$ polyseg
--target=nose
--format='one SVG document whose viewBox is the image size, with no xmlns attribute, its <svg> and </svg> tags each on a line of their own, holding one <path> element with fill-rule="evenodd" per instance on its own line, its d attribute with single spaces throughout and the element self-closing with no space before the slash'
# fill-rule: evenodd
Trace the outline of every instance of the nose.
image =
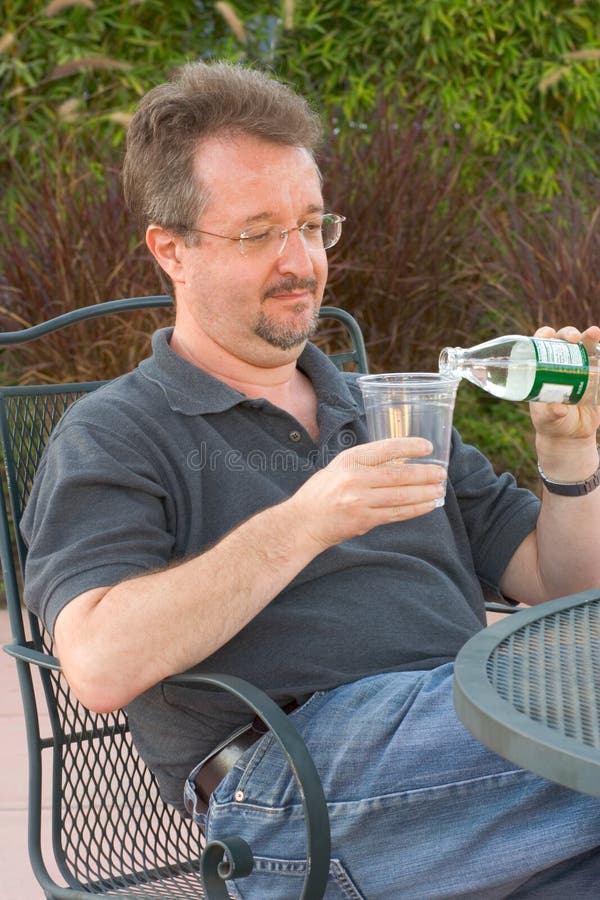
<svg viewBox="0 0 600 900">
<path fill-rule="evenodd" d="M 314 265 L 312 256 L 307 247 L 301 232 L 297 226 L 288 231 L 287 239 L 284 247 L 277 259 L 277 268 L 283 273 L 291 273 L 303 277 L 314 272 Z"/>
</svg>

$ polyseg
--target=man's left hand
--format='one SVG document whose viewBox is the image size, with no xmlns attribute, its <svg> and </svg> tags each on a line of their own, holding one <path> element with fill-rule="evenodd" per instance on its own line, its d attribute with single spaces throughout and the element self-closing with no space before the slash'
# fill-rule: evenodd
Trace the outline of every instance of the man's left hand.
<svg viewBox="0 0 600 900">
<path fill-rule="evenodd" d="M 533 424 L 535 428 L 537 441 L 545 443 L 547 438 L 553 440 L 594 438 L 600 425 L 600 405 L 594 406 L 579 404 L 570 405 L 558 403 L 548 403 L 539 402 L 530 404 L 530 411 Z M 590 354 L 595 353 L 596 347 L 600 340 L 600 326 L 591 326 L 582 332 L 572 326 L 565 326 L 557 331 L 548 326 L 536 330 L 535 337 L 547 339 L 555 338 L 571 342 L 583 342 Z M 594 369 L 590 377 L 600 377 L 600 369 Z"/>
</svg>

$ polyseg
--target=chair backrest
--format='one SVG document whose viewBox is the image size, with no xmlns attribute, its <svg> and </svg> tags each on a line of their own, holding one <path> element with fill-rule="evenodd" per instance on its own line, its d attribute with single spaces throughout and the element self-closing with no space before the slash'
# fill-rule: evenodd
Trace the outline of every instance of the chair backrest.
<svg viewBox="0 0 600 900">
<path fill-rule="evenodd" d="M 154 778 L 138 755 L 130 739 L 127 718 L 122 710 L 105 716 L 88 712 L 72 695 L 53 656 L 52 640 L 37 618 L 28 612 L 24 620 L 20 587 L 26 552 L 18 527 L 45 444 L 64 411 L 76 399 L 100 386 L 104 381 L 81 384 L 0 387 L 0 442 L 4 464 L 3 490 L 0 494 L 0 553 L 13 641 L 8 650 L 16 659 L 25 713 L 30 771 L 29 812 L 29 843 L 32 868 L 48 897 L 77 897 L 80 891 L 109 894 L 131 885 L 136 897 L 200 897 L 201 891 L 198 867 L 200 836 L 197 827 L 163 804 Z M 162 297 L 132 298 L 78 310 L 22 332 L 0 334 L 0 348 L 39 337 L 83 319 L 105 314 L 170 304 L 170 298 Z M 320 315 L 341 321 L 348 331 L 351 347 L 330 354 L 337 366 L 344 369 L 349 363 L 362 372 L 367 372 L 366 354 L 360 330 L 354 319 L 342 310 L 324 308 Z M 53 863 L 43 857 L 41 833 L 41 792 L 44 750 L 51 755 Z M 50 734 L 41 734 L 36 681 L 40 681 L 50 722 Z M 59 871 L 68 888 L 58 885 L 50 869 Z"/>
</svg>

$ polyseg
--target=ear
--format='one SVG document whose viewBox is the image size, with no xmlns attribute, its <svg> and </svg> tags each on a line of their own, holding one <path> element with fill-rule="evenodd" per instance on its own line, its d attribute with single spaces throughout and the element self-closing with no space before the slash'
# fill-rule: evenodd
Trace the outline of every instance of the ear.
<svg viewBox="0 0 600 900">
<path fill-rule="evenodd" d="M 181 238 L 164 229 L 161 225 L 151 224 L 146 230 L 146 244 L 160 266 L 167 274 L 174 283 L 183 281 L 182 260 L 181 250 L 183 246 L 183 242 Z"/>
</svg>

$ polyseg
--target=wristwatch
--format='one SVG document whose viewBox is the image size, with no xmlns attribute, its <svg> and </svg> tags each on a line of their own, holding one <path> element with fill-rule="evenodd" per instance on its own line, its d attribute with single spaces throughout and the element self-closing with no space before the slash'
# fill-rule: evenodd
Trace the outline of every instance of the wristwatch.
<svg viewBox="0 0 600 900">
<path fill-rule="evenodd" d="M 548 480 L 543 471 L 538 460 L 537 466 L 538 472 L 543 484 L 550 493 L 565 496 L 580 496 L 588 494 L 600 485 L 600 463 L 597 469 L 590 477 L 583 481 L 575 482 L 557 482 Z M 600 458 L 600 446 L 599 449 L 599 460 Z"/>
</svg>

